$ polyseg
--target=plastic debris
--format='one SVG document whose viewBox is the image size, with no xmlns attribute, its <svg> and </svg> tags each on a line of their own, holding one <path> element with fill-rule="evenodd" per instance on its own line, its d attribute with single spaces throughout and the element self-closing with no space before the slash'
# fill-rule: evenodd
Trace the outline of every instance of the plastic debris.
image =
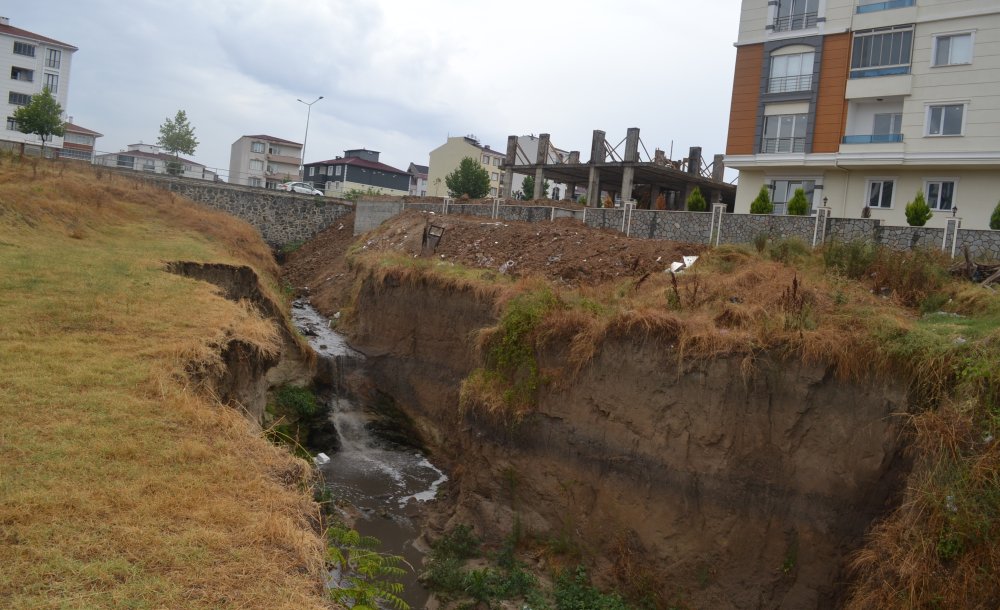
<svg viewBox="0 0 1000 610">
<path fill-rule="evenodd" d="M 516 264 L 514 260 L 509 260 L 499 266 L 499 273 L 504 274 L 508 273 Z"/>
<path fill-rule="evenodd" d="M 329 456 L 321 452 L 316 455 L 314 459 L 314 463 L 318 466 L 322 466 L 328 464 L 331 460 Z"/>
<path fill-rule="evenodd" d="M 682 261 L 678 262 L 672 262 L 668 268 L 667 272 L 674 274 L 679 273 L 688 268 L 690 268 L 699 257 L 697 256 L 682 256 Z"/>
</svg>

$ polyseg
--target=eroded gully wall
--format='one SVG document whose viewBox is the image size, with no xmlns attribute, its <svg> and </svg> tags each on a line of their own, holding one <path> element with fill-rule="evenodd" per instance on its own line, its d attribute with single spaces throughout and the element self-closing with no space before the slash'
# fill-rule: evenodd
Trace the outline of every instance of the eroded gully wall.
<svg viewBox="0 0 1000 610">
<path fill-rule="evenodd" d="M 457 488 L 450 497 L 453 523 L 466 522 L 498 538 L 509 533 L 515 511 L 523 528 L 546 539 L 569 535 L 599 556 L 598 573 L 609 574 L 615 546 L 627 534 L 640 545 L 644 565 L 655 568 L 660 589 L 694 607 L 733 608 L 835 608 L 844 578 L 843 561 L 873 519 L 885 511 L 908 468 L 901 451 L 905 395 L 900 386 L 842 383 L 821 367 L 761 357 L 750 380 L 744 380 L 740 357 L 679 364 L 675 349 L 634 335 L 606 339 L 595 359 L 573 379 L 545 392 L 538 413 L 511 432 L 457 413 L 458 384 L 474 365 L 470 336 L 494 319 L 490 300 L 467 292 L 451 293 L 426 284 L 368 281 L 360 295 L 354 344 L 371 355 L 375 382 L 415 418 L 433 447 L 454 464 Z M 555 369 L 561 364 L 559 345 L 543 356 L 543 366 Z"/>
</svg>

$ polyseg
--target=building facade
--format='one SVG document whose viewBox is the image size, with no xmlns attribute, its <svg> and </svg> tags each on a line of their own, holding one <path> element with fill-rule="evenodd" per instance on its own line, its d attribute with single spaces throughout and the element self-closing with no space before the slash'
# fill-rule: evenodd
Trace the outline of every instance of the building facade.
<svg viewBox="0 0 1000 610">
<path fill-rule="evenodd" d="M 72 123 L 72 116 L 69 122 L 64 123 L 63 147 L 59 154 L 60 158 L 73 159 L 88 161 L 93 161 L 96 148 L 96 139 L 104 135 L 95 131 L 76 125 Z"/>
<path fill-rule="evenodd" d="M 67 108 L 72 54 L 79 49 L 71 45 L 11 26 L 8 17 L 0 17 L 0 74 L 9 75 L 5 95 L 1 101 L 4 105 L 6 121 L 5 128 L 0 134 L 0 140 L 28 146 L 41 146 L 42 142 L 38 136 L 19 132 L 13 117 L 15 110 L 30 103 L 33 95 L 41 93 L 46 86 L 63 109 Z M 63 137 L 54 136 L 45 145 L 54 149 L 63 148 Z"/>
<path fill-rule="evenodd" d="M 536 163 L 540 140 L 538 136 L 531 134 L 517 137 L 518 154 L 519 158 L 523 154 L 522 162 L 530 164 Z M 567 198 L 575 199 L 575 194 L 567 194 L 567 185 L 560 183 L 549 183 L 548 198 L 554 199 Z M 545 163 L 566 163 L 569 157 L 569 152 L 555 147 L 550 144 Z M 526 177 L 524 174 L 514 173 L 511 187 L 515 197 L 518 193 L 524 198 L 531 198 L 533 193 L 523 193 L 523 182 Z"/>
<path fill-rule="evenodd" d="M 445 144 L 431 151 L 428 172 L 428 196 L 447 197 L 449 193 L 445 180 L 446 176 L 454 171 L 465 157 L 474 158 L 490 175 L 490 197 L 497 197 L 502 192 L 504 173 L 501 167 L 506 153 L 492 149 L 487 145 L 481 145 L 473 135 L 462 137 L 449 137 Z"/>
<path fill-rule="evenodd" d="M 427 189 L 429 169 L 427 166 L 418 165 L 410 162 L 407 172 L 410 176 L 409 196 L 427 196 Z"/>
<path fill-rule="evenodd" d="M 178 176 L 189 178 L 216 181 L 218 175 L 201 164 L 190 160 L 162 152 L 159 146 L 139 143 L 128 145 L 125 151 L 97 155 L 94 159 L 95 164 L 118 168 L 162 174 L 170 173 L 168 169 L 170 162 L 180 162 L 180 172 Z"/>
<path fill-rule="evenodd" d="M 263 187 L 274 189 L 280 183 L 298 180 L 299 170 L 302 153 L 302 144 L 267 135 L 244 135 L 232 144 L 231 151 L 228 183 L 250 186 Z"/>
<path fill-rule="evenodd" d="M 310 183 L 316 188 L 323 190 L 328 197 L 344 197 L 352 191 L 384 195 L 403 196 L 408 195 L 411 177 L 409 173 L 384 164 L 379 161 L 380 152 L 363 149 L 344 150 L 344 156 L 329 160 L 305 164 L 305 181 Z"/>
<path fill-rule="evenodd" d="M 966 228 L 985 228 L 1000 195 L 1000 1 L 988 0 L 743 0 L 725 165 L 740 170 L 735 212 L 747 212 L 762 186 L 767 187 L 778 214 L 799 187 L 804 190 L 813 208 L 825 201 L 836 217 L 856 217 L 867 214 L 893 225 L 906 225 L 904 207 L 922 192 L 934 214 L 927 226 L 944 227 L 947 218 L 957 214 Z"/>
</svg>

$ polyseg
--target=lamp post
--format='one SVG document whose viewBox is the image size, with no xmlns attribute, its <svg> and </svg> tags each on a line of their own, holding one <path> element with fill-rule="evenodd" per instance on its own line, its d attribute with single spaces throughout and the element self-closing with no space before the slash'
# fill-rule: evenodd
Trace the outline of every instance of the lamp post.
<svg viewBox="0 0 1000 610">
<path fill-rule="evenodd" d="M 304 161 L 308 136 L 310 116 L 311 114 L 311 106 L 320 100 L 324 99 L 324 96 L 319 96 L 316 100 L 307 103 L 300 99 L 297 99 L 297 101 L 307 106 L 307 117 L 304 140 L 302 148 L 299 171 L 300 177 L 300 181 L 304 181 L 305 176 L 304 169 Z"/>
</svg>

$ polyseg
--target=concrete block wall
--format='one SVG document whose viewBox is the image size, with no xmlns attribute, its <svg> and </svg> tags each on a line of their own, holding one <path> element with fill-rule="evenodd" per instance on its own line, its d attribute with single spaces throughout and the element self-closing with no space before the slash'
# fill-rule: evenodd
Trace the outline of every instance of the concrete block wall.
<svg viewBox="0 0 1000 610">
<path fill-rule="evenodd" d="M 354 235 L 358 235 L 374 229 L 387 220 L 399 214 L 403 211 L 404 206 L 403 202 L 381 201 L 359 201 L 356 206 L 356 210 L 354 228 Z"/>
</svg>

